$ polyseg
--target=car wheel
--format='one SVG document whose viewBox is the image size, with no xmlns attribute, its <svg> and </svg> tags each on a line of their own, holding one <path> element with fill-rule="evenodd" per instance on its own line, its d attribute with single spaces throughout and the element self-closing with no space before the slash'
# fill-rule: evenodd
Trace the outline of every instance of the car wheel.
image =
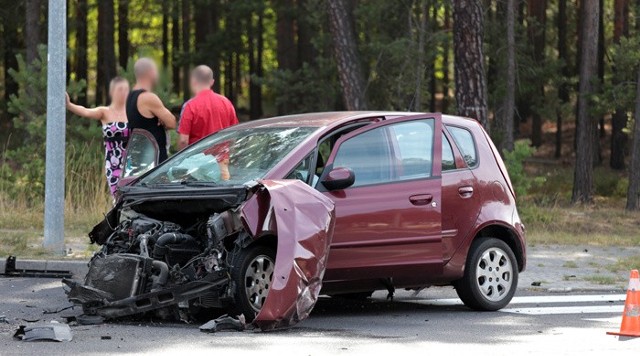
<svg viewBox="0 0 640 356">
<path fill-rule="evenodd" d="M 230 272 L 235 286 L 235 304 L 231 312 L 236 315 L 243 314 L 248 322 L 252 321 L 263 306 L 268 294 L 273 278 L 276 254 L 274 250 L 268 247 L 259 245 L 254 245 L 240 251 L 234 260 L 233 267 Z"/>
<path fill-rule="evenodd" d="M 490 311 L 498 310 L 506 306 L 511 300 L 517 287 L 518 277 L 518 270 L 516 258 L 510 247 L 504 242 L 495 238 L 482 238 L 473 242 L 468 255 L 465 271 L 463 278 L 455 283 L 456 290 L 458 295 L 465 305 L 475 310 Z"/>
</svg>

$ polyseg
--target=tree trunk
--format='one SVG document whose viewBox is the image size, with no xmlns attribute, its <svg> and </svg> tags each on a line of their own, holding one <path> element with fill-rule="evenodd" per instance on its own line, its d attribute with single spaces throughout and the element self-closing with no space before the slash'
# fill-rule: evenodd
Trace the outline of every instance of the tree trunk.
<svg viewBox="0 0 640 356">
<path fill-rule="evenodd" d="M 419 5 L 420 6 L 419 17 L 418 37 L 417 42 L 418 51 L 416 56 L 415 79 L 414 100 L 413 111 L 419 112 L 422 111 L 422 84 L 425 73 L 425 46 L 427 27 L 429 20 L 429 5 L 427 0 L 420 0 Z M 435 93 L 431 93 L 432 97 Z M 431 111 L 435 111 L 432 108 Z"/>
<path fill-rule="evenodd" d="M 26 63 L 29 64 L 38 57 L 38 46 L 41 42 L 40 33 L 41 33 L 40 24 L 40 20 L 42 12 L 41 9 L 41 0 L 26 0 L 25 9 L 25 35 L 26 57 Z"/>
<path fill-rule="evenodd" d="M 77 79 L 87 81 L 88 73 L 87 46 L 88 46 L 87 23 L 87 15 L 88 9 L 87 0 L 77 0 L 75 16 L 76 18 L 76 35 L 75 58 L 75 69 L 74 71 Z M 88 83 L 83 89 L 81 94 L 75 99 L 78 104 L 85 106 L 87 106 L 87 91 Z"/>
<path fill-rule="evenodd" d="M 593 180 L 594 146 L 594 137 L 596 136 L 597 120 L 590 112 L 592 102 L 590 97 L 594 92 L 592 79 L 597 76 L 598 64 L 598 42 L 592 40 L 599 37 L 599 29 L 600 9 L 598 0 L 581 0 L 581 25 L 580 32 L 582 33 L 579 94 L 578 104 L 576 148 L 576 159 L 572 203 L 589 203 L 593 201 Z"/>
<path fill-rule="evenodd" d="M 250 118 L 252 120 L 259 119 L 262 115 L 262 88 L 259 82 L 263 76 L 262 63 L 263 48 L 264 44 L 263 39 L 263 34 L 264 30 L 263 25 L 263 14 L 261 9 L 258 15 L 256 26 L 253 23 L 253 14 L 250 14 L 248 21 L 249 41 L 249 53 L 250 75 L 249 84 Z"/>
<path fill-rule="evenodd" d="M 604 0 L 599 0 L 599 10 L 601 15 L 598 24 L 599 29 L 598 33 L 597 50 L 597 72 L 598 84 L 601 85 L 604 83 L 604 77 L 605 71 L 604 62 L 605 50 L 604 27 L 603 15 L 604 9 Z M 598 118 L 598 124 L 594 133 L 594 165 L 601 165 L 603 160 L 602 157 L 600 139 L 605 136 L 605 121 L 604 116 L 602 113 Z"/>
<path fill-rule="evenodd" d="M 191 34 L 191 0 L 182 0 L 182 13 L 181 11 L 182 19 L 182 52 L 183 58 L 182 65 L 182 77 L 183 99 L 186 102 L 191 96 L 189 89 L 190 63 L 191 58 L 190 56 Z"/>
<path fill-rule="evenodd" d="M 621 170 L 625 169 L 625 154 L 627 143 L 627 136 L 623 131 L 627 125 L 627 111 L 622 107 L 617 107 L 612 116 L 612 124 L 610 166 L 612 169 Z M 614 21 L 614 36 L 613 40 L 616 45 L 620 43 L 621 38 L 628 36 L 629 8 L 629 0 L 615 0 L 614 6 L 615 10 Z M 620 85 L 623 80 L 616 71 L 614 66 L 614 86 Z"/>
<path fill-rule="evenodd" d="M 295 43 L 295 26 L 293 13 L 294 9 L 294 4 L 293 0 L 281 0 L 276 7 L 277 18 L 276 19 L 276 57 L 279 70 L 292 71 L 298 69 L 298 50 Z M 293 108 L 285 103 L 281 103 L 277 107 L 278 114 L 290 113 Z"/>
<path fill-rule="evenodd" d="M 558 41 L 557 45 L 558 55 L 562 67 L 561 72 L 561 77 L 565 79 L 570 77 L 569 60 L 566 47 L 567 45 L 567 0 L 559 0 L 558 21 L 557 26 L 558 30 Z M 563 115 L 562 110 L 558 107 L 556 114 L 555 152 L 554 154 L 555 158 L 560 158 L 562 153 L 562 141 L 563 137 L 562 133 L 563 125 Z M 565 104 L 569 102 L 569 92 L 568 83 L 562 82 L 559 88 L 558 93 L 559 100 L 561 104 Z"/>
<path fill-rule="evenodd" d="M 516 62 L 515 25 L 516 7 L 515 0 L 507 0 L 506 9 L 506 27 L 507 42 L 506 47 L 507 55 L 507 59 L 505 75 L 506 83 L 506 91 L 503 103 L 502 114 L 500 119 L 501 137 L 500 144 L 501 151 L 512 151 L 514 147 L 514 124 L 515 102 L 516 80 Z"/>
<path fill-rule="evenodd" d="M 98 17 L 98 63 L 96 97 L 96 105 L 105 104 L 109 102 L 108 96 L 109 90 L 109 82 L 116 74 L 115 43 L 114 44 L 115 22 L 114 4 L 113 0 L 99 0 Z"/>
<path fill-rule="evenodd" d="M 310 22 L 310 16 L 312 15 L 307 8 L 307 0 L 298 0 L 298 6 L 297 4 L 298 12 L 297 23 L 298 51 L 297 58 L 298 56 L 298 67 L 301 68 L 304 63 L 315 63 L 316 51 L 312 43 L 313 34 Z"/>
<path fill-rule="evenodd" d="M 455 79 L 455 93 L 459 115 L 474 118 L 479 121 L 485 130 L 489 130 L 487 111 L 487 91 L 483 49 L 484 23 L 482 6 L 479 0 L 455 0 L 453 4 L 454 61 Z"/>
<path fill-rule="evenodd" d="M 118 5 L 118 41 L 119 59 L 119 63 L 120 67 L 126 69 L 129 56 L 129 40 L 128 36 L 129 26 L 129 0 L 119 0 Z"/>
<path fill-rule="evenodd" d="M 169 52 L 168 48 L 169 34 L 168 35 L 169 27 L 169 7 L 168 0 L 162 0 L 162 32 L 161 37 L 162 59 L 162 64 L 164 69 L 168 68 L 169 62 Z"/>
<path fill-rule="evenodd" d="M 181 55 L 180 48 L 181 44 L 180 37 L 180 1 L 176 0 L 171 2 L 172 4 L 171 47 L 172 78 L 172 85 L 174 93 L 179 94 L 181 90 L 180 71 L 180 59 Z"/>
<path fill-rule="evenodd" d="M 429 81 L 430 103 L 430 112 L 437 112 L 437 84 L 436 61 L 437 55 L 433 55 L 430 59 Z M 438 0 L 432 0 L 430 5 L 432 5 L 426 9 L 428 14 L 430 8 L 432 12 L 431 22 L 429 27 L 431 35 L 434 39 L 438 30 Z"/>
<path fill-rule="evenodd" d="M 640 210 L 640 70 L 638 70 L 635 115 L 635 119 L 633 135 L 633 146 L 631 160 L 631 166 L 629 170 L 629 184 L 628 188 L 626 210 Z"/>
<path fill-rule="evenodd" d="M 329 27 L 332 39 L 334 56 L 337 65 L 339 78 L 341 85 L 344 103 L 347 110 L 362 110 L 366 109 L 365 83 L 357 50 L 357 45 L 352 14 L 347 0 L 334 0 L 326 3 L 329 21 Z"/>
<path fill-rule="evenodd" d="M 442 87 L 443 97 L 441 111 L 446 113 L 448 112 L 449 102 L 450 76 L 450 51 L 451 38 L 449 34 L 451 29 L 450 16 L 450 7 L 449 2 L 444 2 L 444 30 L 446 33 L 446 37 L 444 41 L 443 48 L 443 72 Z"/>
<path fill-rule="evenodd" d="M 540 67 L 544 66 L 544 55 L 546 31 L 545 32 L 546 22 L 546 16 L 547 0 L 528 0 L 528 7 L 529 15 L 535 19 L 535 26 L 529 26 L 529 36 L 533 45 L 533 59 L 535 64 Z M 532 111 L 532 132 L 531 139 L 533 147 L 539 147 L 542 143 L 542 117 L 537 109 Z M 535 92 L 542 97 L 544 96 L 544 89 L 542 85 L 540 85 Z"/>
</svg>

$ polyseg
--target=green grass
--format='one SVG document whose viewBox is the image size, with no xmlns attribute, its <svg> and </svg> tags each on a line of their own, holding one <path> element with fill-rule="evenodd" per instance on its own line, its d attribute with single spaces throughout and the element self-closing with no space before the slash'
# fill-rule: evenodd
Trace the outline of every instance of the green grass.
<svg viewBox="0 0 640 356">
<path fill-rule="evenodd" d="M 566 261 L 562 266 L 562 267 L 569 268 L 578 268 L 578 265 L 573 261 Z"/>
<path fill-rule="evenodd" d="M 606 267 L 610 271 L 615 273 L 621 271 L 629 271 L 633 269 L 640 269 L 640 255 L 636 255 L 632 256 L 619 259 L 617 262 Z"/>
<path fill-rule="evenodd" d="M 595 284 L 602 285 L 615 285 L 622 281 L 619 279 L 615 277 L 596 274 L 597 275 L 593 275 L 587 276 L 583 278 L 584 280 Z"/>
</svg>

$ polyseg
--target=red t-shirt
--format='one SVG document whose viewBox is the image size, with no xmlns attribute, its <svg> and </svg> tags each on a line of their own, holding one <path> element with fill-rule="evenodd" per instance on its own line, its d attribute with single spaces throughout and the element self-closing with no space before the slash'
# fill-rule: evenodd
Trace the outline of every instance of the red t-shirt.
<svg viewBox="0 0 640 356">
<path fill-rule="evenodd" d="M 211 90 L 203 90 L 185 104 L 182 111 L 178 132 L 189 136 L 188 144 L 192 144 L 204 137 L 227 127 L 237 124 L 238 120 L 232 103 L 225 97 L 216 93 Z"/>
</svg>

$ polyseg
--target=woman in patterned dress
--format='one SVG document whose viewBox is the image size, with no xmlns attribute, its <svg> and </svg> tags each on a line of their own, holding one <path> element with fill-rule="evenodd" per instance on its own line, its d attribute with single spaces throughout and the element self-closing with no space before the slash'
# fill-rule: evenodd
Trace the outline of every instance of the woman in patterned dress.
<svg viewBox="0 0 640 356">
<path fill-rule="evenodd" d="M 72 103 L 68 95 L 66 97 L 66 106 L 69 111 L 78 116 L 90 119 L 99 120 L 102 125 L 102 130 L 105 147 L 105 170 L 107 181 L 111 194 L 114 195 L 122 172 L 123 159 L 129 133 L 125 105 L 126 99 L 129 92 L 129 84 L 127 80 L 121 77 L 116 77 L 111 80 L 109 93 L 112 103 L 108 106 L 102 106 L 94 108 L 87 108 L 83 106 Z"/>
</svg>

